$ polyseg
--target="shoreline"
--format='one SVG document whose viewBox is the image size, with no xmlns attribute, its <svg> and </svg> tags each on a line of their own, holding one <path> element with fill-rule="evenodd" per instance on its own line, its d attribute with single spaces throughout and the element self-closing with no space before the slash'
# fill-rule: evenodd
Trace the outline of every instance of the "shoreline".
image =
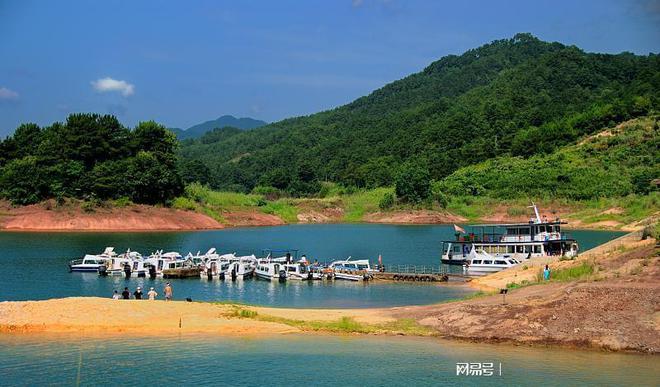
<svg viewBox="0 0 660 387">
<path fill-rule="evenodd" d="M 216 219 L 198 212 L 158 206 L 140 205 L 131 205 L 124 207 L 101 207 L 86 211 L 78 203 L 57 207 L 50 201 L 26 206 L 14 207 L 5 201 L 0 201 L 0 231 L 11 232 L 141 232 L 209 231 L 229 228 L 260 227 L 300 224 L 375 224 L 419 226 L 424 225 L 476 224 L 481 223 L 491 224 L 529 221 L 527 216 L 507 215 L 507 205 L 501 204 L 491 213 L 469 220 L 446 210 L 422 210 L 406 209 L 383 212 L 366 212 L 362 219 L 348 221 L 343 218 L 343 210 L 331 217 L 321 217 L 309 215 L 314 211 L 301 208 L 296 221 L 287 222 L 277 215 L 263 213 L 254 208 L 250 209 L 240 208 L 227 210 L 221 213 L 221 219 Z M 580 218 L 575 211 L 563 209 L 559 215 L 570 222 L 563 228 L 571 230 L 616 231 L 626 232 L 637 231 L 643 228 L 647 222 L 660 217 L 660 213 L 656 213 L 649 218 L 625 224 L 620 222 L 587 222 Z"/>
</svg>

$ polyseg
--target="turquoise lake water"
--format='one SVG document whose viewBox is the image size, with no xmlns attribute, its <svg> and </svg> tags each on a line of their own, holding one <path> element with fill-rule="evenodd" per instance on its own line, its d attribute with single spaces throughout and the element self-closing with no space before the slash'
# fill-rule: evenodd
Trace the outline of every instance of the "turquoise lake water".
<svg viewBox="0 0 660 387">
<path fill-rule="evenodd" d="M 67 262 L 88 253 L 99 253 L 107 246 L 114 246 L 119 253 L 129 248 L 147 255 L 158 249 L 183 253 L 203 251 L 215 246 L 220 252 L 254 253 L 259 256 L 263 248 L 284 249 L 297 249 L 312 260 L 329 261 L 348 257 L 367 258 L 376 264 L 378 255 L 382 255 L 384 264 L 440 265 L 440 241 L 453 238 L 453 227 L 445 225 L 424 225 L 414 226 L 347 224 L 327 224 L 323 225 L 299 225 L 190 232 L 126 233 L 22 233 L 0 232 L 0 263 L 5 273 L 0 291 L 0 300 L 32 300 L 76 296 L 91 296 L 110 297 L 114 289 L 154 286 L 159 291 L 165 286 L 162 279 L 128 279 L 113 277 L 100 278 L 94 273 L 68 273 Z M 427 304 L 465 296 L 470 290 L 455 286 L 406 283 L 356 283 L 344 281 L 324 282 L 289 282 L 284 284 L 259 280 L 229 281 L 198 279 L 172 280 L 175 299 L 190 297 L 195 300 L 231 300 L 252 304 L 297 307 L 371 307 L 413 304 Z M 596 231 L 571 231 L 572 235 L 578 240 L 583 251 L 621 235 L 623 233 Z"/>
<path fill-rule="evenodd" d="M 299 334 L 273 337 L 231 339 L 218 337 L 178 336 L 155 338 L 137 338 L 131 337 L 107 339 L 76 336 L 0 335 L 0 385 L 154 385 L 243 385 L 380 386 L 386 385 L 425 386 L 463 385 L 478 386 L 656 386 L 660 376 L 658 357 L 651 356 L 510 346 L 458 343 L 429 338 L 423 339 L 388 337 L 323 336 Z M 456 376 L 456 366 L 458 362 L 493 363 L 494 376 Z"/>
</svg>

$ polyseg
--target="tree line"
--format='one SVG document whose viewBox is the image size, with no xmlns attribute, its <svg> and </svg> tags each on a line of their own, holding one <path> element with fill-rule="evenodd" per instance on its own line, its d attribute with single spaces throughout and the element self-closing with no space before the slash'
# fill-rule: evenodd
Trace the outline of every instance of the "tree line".
<svg viewBox="0 0 660 387">
<path fill-rule="evenodd" d="M 151 121 L 141 122 L 132 130 L 123 126 L 114 116 L 94 114 L 70 114 L 64 123 L 57 122 L 42 128 L 35 124 L 24 124 L 18 127 L 13 135 L 0 142 L 0 195 L 15 204 L 29 204 L 52 198 L 60 200 L 69 197 L 89 200 L 96 199 L 101 200 L 127 198 L 136 203 L 163 203 L 181 193 L 183 188 L 183 182 L 177 167 L 178 142 L 174 134 L 161 125 Z"/>
</svg>

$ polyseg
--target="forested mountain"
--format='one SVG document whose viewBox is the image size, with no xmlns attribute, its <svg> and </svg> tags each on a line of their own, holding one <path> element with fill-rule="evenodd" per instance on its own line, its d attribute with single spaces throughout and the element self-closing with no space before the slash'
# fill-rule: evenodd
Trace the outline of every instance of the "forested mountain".
<svg viewBox="0 0 660 387">
<path fill-rule="evenodd" d="M 547 153 L 603 128 L 658 109 L 660 84 L 660 60 L 658 55 L 639 56 L 628 53 L 614 55 L 587 53 L 573 46 L 544 42 L 528 34 L 518 34 L 511 39 L 498 40 L 460 55 L 450 55 L 432 63 L 422 71 L 387 85 L 342 107 L 308 116 L 288 119 L 246 132 L 228 132 L 184 143 L 181 153 L 187 162 L 206 166 L 204 179 L 214 188 L 247 191 L 258 185 L 274 187 L 296 195 L 313 194 L 324 180 L 360 187 L 391 186 L 399 170 L 404 166 L 417 168 L 431 179 L 440 180 L 460 168 L 501 156 L 527 157 Z"/>
<path fill-rule="evenodd" d="M 181 140 L 192 138 L 198 138 L 208 132 L 218 128 L 231 127 L 243 130 L 248 130 L 267 125 L 267 122 L 247 117 L 239 118 L 229 115 L 224 115 L 217 119 L 204 122 L 190 127 L 186 129 L 174 128 L 168 128 Z"/>
</svg>

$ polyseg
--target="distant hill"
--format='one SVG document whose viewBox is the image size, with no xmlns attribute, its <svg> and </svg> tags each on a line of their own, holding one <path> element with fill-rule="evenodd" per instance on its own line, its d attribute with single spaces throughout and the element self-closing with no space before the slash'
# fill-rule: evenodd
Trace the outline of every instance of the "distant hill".
<svg viewBox="0 0 660 387">
<path fill-rule="evenodd" d="M 204 122 L 190 127 L 186 129 L 174 128 L 168 128 L 175 133 L 180 140 L 191 138 L 199 138 L 207 132 L 217 128 L 232 127 L 244 130 L 248 130 L 267 125 L 267 122 L 247 117 L 237 118 L 231 115 L 224 115 L 217 119 Z"/>
<path fill-rule="evenodd" d="M 344 106 L 307 116 L 288 119 L 237 134 L 225 133 L 203 141 L 197 139 L 184 145 L 181 150 L 183 157 L 204 163 L 210 171 L 209 182 L 212 188 L 249 191 L 256 186 L 271 186 L 298 195 L 317 194 L 323 180 L 355 187 L 393 186 L 395 177 L 405 164 L 413 164 L 434 180 L 441 180 L 459 169 L 494 158 L 506 156 L 526 158 L 552 152 L 606 127 L 660 110 L 660 56 L 656 54 L 641 56 L 626 52 L 616 55 L 585 52 L 577 47 L 554 42 L 544 42 L 529 34 L 518 34 L 510 39 L 497 40 L 459 55 L 448 55 L 432 63 L 421 71 L 389 84 Z"/>
</svg>

